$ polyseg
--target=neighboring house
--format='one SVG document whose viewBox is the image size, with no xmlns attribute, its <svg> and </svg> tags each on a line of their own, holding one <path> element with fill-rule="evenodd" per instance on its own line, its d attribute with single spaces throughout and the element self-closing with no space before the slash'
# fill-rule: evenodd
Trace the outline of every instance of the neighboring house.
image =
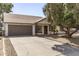
<svg viewBox="0 0 79 59">
<path fill-rule="evenodd" d="M 4 19 L 4 24 L 5 36 L 12 36 L 25 35 L 49 35 L 50 34 L 49 29 L 49 24 L 47 20 L 45 20 L 47 19 L 42 17 L 36 16 L 23 15 L 15 14 L 5 14 Z"/>
</svg>

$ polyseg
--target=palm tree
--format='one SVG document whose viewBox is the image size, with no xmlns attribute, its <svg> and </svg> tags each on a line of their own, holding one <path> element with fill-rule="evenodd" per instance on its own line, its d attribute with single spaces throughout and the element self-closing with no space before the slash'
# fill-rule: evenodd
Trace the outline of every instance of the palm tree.
<svg viewBox="0 0 79 59">
<path fill-rule="evenodd" d="M 13 6 L 13 4 L 11 3 L 0 3 L 0 18 L 1 20 L 0 21 L 2 22 L 2 26 L 4 29 L 4 13 L 6 13 L 13 12 L 11 10 Z M 2 34 L 3 36 L 4 32 L 2 29 Z"/>
</svg>

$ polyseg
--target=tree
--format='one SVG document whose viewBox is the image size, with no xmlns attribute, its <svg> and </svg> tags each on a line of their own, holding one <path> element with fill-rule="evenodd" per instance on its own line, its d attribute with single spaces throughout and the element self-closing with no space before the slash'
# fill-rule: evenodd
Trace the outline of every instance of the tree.
<svg viewBox="0 0 79 59">
<path fill-rule="evenodd" d="M 73 34 L 76 32 L 77 32 L 79 23 L 78 24 L 79 18 L 79 14 L 78 10 L 79 10 L 78 4 L 74 3 L 55 3 L 57 4 L 53 3 L 50 3 L 46 4 L 43 10 L 45 11 L 43 11 L 45 15 L 48 15 L 46 16 L 49 21 L 51 24 L 51 25 L 55 26 L 55 29 L 57 25 L 58 26 L 62 27 L 63 31 L 65 31 L 67 37 L 70 38 L 72 35 Z M 72 32 L 72 28 L 75 28 L 74 32 L 73 30 Z M 46 7 L 47 6 L 49 7 Z"/>
<path fill-rule="evenodd" d="M 11 10 L 13 6 L 13 4 L 11 3 L 0 3 L 0 18 L 2 22 L 2 26 L 4 27 L 4 13 L 6 13 L 13 12 Z M 2 36 L 3 34 L 4 30 L 3 32 L 2 30 Z"/>
<path fill-rule="evenodd" d="M 61 12 L 60 11 L 62 11 L 62 9 L 60 9 L 60 8 L 62 8 L 63 6 L 62 4 L 59 5 L 58 3 L 49 3 L 45 5 L 45 7 L 43 8 L 43 11 L 47 19 L 48 19 L 48 22 L 50 22 L 52 27 L 53 27 L 54 35 L 57 29 L 56 29 L 56 25 L 58 24 L 56 22 L 59 16 L 58 16 Z M 64 16 L 61 14 L 61 16 Z M 61 5 L 61 6 L 60 5 Z M 59 9 L 58 8 L 59 8 Z M 60 9 L 60 10 L 59 9 Z M 61 18 L 62 18 L 62 17 Z"/>
</svg>

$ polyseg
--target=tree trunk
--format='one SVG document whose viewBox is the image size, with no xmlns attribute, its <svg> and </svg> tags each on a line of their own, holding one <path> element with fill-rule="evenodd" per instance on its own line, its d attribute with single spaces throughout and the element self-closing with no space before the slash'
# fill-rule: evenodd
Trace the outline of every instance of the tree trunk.
<svg viewBox="0 0 79 59">
<path fill-rule="evenodd" d="M 2 26 L 3 24 L 2 36 L 4 36 L 4 12 L 2 12 Z"/>
<path fill-rule="evenodd" d="M 2 36 L 4 36 L 4 13 L 2 9 L 2 14 L 1 18 L 3 30 L 2 31 Z"/>
<path fill-rule="evenodd" d="M 59 25 L 63 28 L 62 29 L 65 33 L 67 38 L 71 38 L 73 34 L 79 30 L 78 26 L 77 28 L 76 26 L 76 30 L 71 33 L 70 30 L 70 28 L 66 27 L 62 26 L 64 25 Z"/>
<path fill-rule="evenodd" d="M 78 29 L 79 28 L 76 28 L 76 30 L 69 34 L 72 36 L 76 31 L 77 33 Z"/>
<path fill-rule="evenodd" d="M 66 36 L 68 38 L 72 38 L 72 35 L 69 33 L 67 33 Z"/>
<path fill-rule="evenodd" d="M 67 30 L 66 34 L 67 38 L 71 38 L 74 33 L 78 31 L 77 27 L 76 30 L 71 33 L 70 30 L 70 28 L 67 28 Z"/>
<path fill-rule="evenodd" d="M 69 38 L 71 38 L 72 35 L 70 33 L 70 28 L 67 27 L 66 29 L 67 29 L 66 33 L 66 37 Z"/>
</svg>

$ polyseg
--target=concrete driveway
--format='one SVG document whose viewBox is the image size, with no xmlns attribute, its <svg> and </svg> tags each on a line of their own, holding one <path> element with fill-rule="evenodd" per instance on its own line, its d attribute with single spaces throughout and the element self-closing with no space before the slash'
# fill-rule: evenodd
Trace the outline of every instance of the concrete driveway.
<svg viewBox="0 0 79 59">
<path fill-rule="evenodd" d="M 60 43 L 55 41 L 49 40 L 45 38 L 41 37 L 8 37 L 8 40 L 10 40 L 12 45 L 13 45 L 14 48 L 18 56 L 50 56 L 54 55 L 52 56 L 57 55 L 61 55 L 61 53 L 53 50 L 52 50 L 51 46 L 52 47 L 56 44 L 62 44 Z"/>
</svg>

